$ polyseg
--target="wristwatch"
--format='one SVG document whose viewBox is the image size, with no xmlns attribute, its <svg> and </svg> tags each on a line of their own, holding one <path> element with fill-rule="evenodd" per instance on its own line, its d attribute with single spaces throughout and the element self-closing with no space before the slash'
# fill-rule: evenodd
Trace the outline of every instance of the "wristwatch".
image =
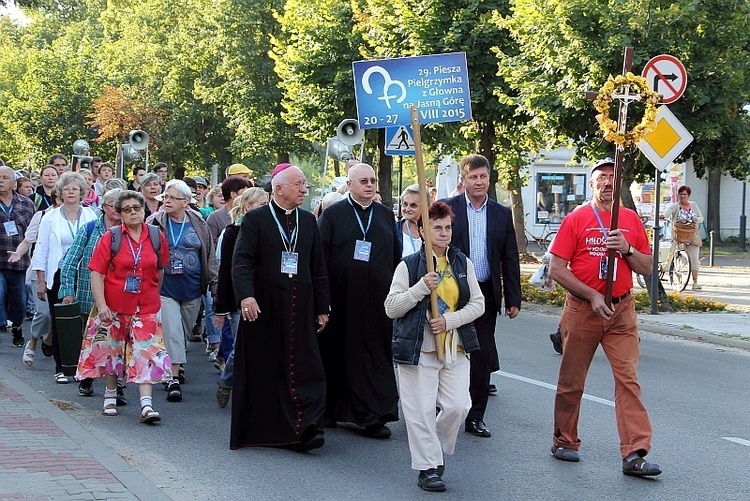
<svg viewBox="0 0 750 501">
<path fill-rule="evenodd" d="M 625 257 L 629 257 L 633 255 L 635 250 L 634 249 L 632 246 L 633 245 L 629 245 L 627 252 L 625 253 L 624 254 Z"/>
</svg>

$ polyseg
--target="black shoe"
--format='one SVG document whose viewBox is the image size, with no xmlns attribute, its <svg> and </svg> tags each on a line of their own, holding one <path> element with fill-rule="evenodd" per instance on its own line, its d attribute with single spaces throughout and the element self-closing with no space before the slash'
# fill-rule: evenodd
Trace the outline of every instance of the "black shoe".
<svg viewBox="0 0 750 501">
<path fill-rule="evenodd" d="M 642 457 L 637 457 L 631 461 L 623 460 L 622 465 L 622 470 L 623 474 L 631 476 L 656 476 L 662 473 L 661 469 L 657 464 L 648 462 Z"/>
<path fill-rule="evenodd" d="M 45 357 L 52 357 L 53 353 L 52 348 L 52 346 L 47 344 L 42 340 L 41 345 L 41 350 Z"/>
<path fill-rule="evenodd" d="M 475 419 L 473 420 L 469 420 L 465 422 L 465 431 L 471 433 L 476 436 L 483 437 L 491 437 L 491 434 L 489 430 L 481 419 Z"/>
<path fill-rule="evenodd" d="M 85 397 L 90 397 L 94 395 L 93 380 L 92 378 L 87 378 L 80 381 L 78 391 L 79 395 Z"/>
<path fill-rule="evenodd" d="M 497 393 L 497 388 L 495 384 L 490 384 L 489 387 L 488 393 L 491 395 L 496 395 Z"/>
<path fill-rule="evenodd" d="M 324 419 L 324 427 L 327 428 L 337 428 L 338 425 L 336 420 L 332 419 Z"/>
<path fill-rule="evenodd" d="M 563 350 L 561 337 L 561 333 L 558 329 L 555 333 L 551 333 L 549 336 L 553 346 L 553 348 L 558 354 L 562 354 Z"/>
<path fill-rule="evenodd" d="M 364 431 L 364 435 L 373 438 L 381 439 L 390 438 L 392 434 L 390 429 L 386 425 L 382 424 L 373 424 L 365 427 Z"/>
<path fill-rule="evenodd" d="M 418 477 L 418 483 L 419 487 L 426 491 L 433 492 L 442 492 L 446 490 L 446 486 L 439 474 L 437 467 L 425 470 L 421 470 Z"/>
<path fill-rule="evenodd" d="M 118 378 L 116 385 L 116 406 L 123 406 L 127 405 L 127 400 L 124 394 L 124 390 L 125 386 Z"/>
<path fill-rule="evenodd" d="M 178 372 L 177 380 L 178 380 L 180 384 L 185 384 L 186 378 L 185 376 L 186 374 L 184 367 L 180 366 Z"/>
<path fill-rule="evenodd" d="M 309 438 L 297 444 L 294 444 L 291 448 L 296 451 L 305 452 L 322 447 L 324 445 L 325 441 L 323 433 L 318 431 Z"/>
<path fill-rule="evenodd" d="M 553 445 L 551 449 L 551 453 L 555 458 L 563 461 L 574 462 L 579 462 L 580 460 L 579 452 L 573 449 L 562 447 L 557 447 Z"/>
<path fill-rule="evenodd" d="M 11 327 L 11 331 L 13 336 L 12 343 L 15 347 L 24 347 L 25 341 L 23 334 L 22 327 L 19 325 L 15 325 Z"/>
<path fill-rule="evenodd" d="M 182 392 L 180 387 L 180 383 L 176 380 L 171 380 L 168 385 L 167 390 L 168 391 L 167 400 L 171 402 L 178 402 L 182 400 Z"/>
<path fill-rule="evenodd" d="M 227 388 L 220 382 L 218 382 L 218 386 L 216 396 L 217 403 L 220 408 L 226 408 L 230 402 L 231 392 L 231 388 Z"/>
</svg>

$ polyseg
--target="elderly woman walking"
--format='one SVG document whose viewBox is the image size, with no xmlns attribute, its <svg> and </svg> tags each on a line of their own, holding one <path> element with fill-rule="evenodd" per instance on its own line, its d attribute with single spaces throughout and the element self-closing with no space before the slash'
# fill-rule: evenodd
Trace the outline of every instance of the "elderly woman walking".
<svg viewBox="0 0 750 501">
<path fill-rule="evenodd" d="M 218 267 L 215 257 L 215 248 L 207 224 L 198 212 L 188 208 L 192 195 L 190 188 L 181 180 L 171 180 L 166 185 L 164 193 L 161 197 L 164 203 L 162 210 L 155 214 L 152 224 L 158 226 L 168 239 L 169 259 L 161 286 L 161 316 L 164 328 L 166 346 L 172 362 L 172 372 L 179 377 L 167 382 L 168 401 L 177 402 L 182 400 L 181 382 L 184 382 L 184 370 L 180 371 L 181 365 L 186 363 L 186 340 L 196 322 L 202 300 L 202 295 L 210 288 L 212 295 L 216 294 Z"/>
<path fill-rule="evenodd" d="M 64 172 L 56 184 L 56 193 L 62 205 L 46 214 L 41 220 L 36 248 L 32 257 L 31 269 L 36 271 L 38 280 L 37 297 L 42 301 L 46 301 L 50 312 L 52 348 L 55 365 L 55 381 L 59 384 L 70 383 L 62 371 L 62 365 L 57 328 L 55 320 L 54 305 L 60 299 L 58 295 L 60 286 L 60 270 L 65 254 L 71 246 L 79 229 L 85 226 L 88 222 L 97 218 L 93 209 L 81 206 L 81 202 L 88 191 L 88 184 L 80 174 L 75 172 Z"/>
<path fill-rule="evenodd" d="M 418 486 L 427 491 L 444 491 L 446 487 L 442 478 L 445 467 L 444 454 L 453 455 L 459 430 L 471 406 L 469 387 L 470 366 L 467 354 L 480 349 L 472 322 L 484 313 L 484 300 L 471 261 L 457 249 L 449 246 L 452 234 L 453 212 L 445 202 L 435 202 L 429 208 L 429 223 L 435 271 L 428 273 L 425 250 L 407 256 L 397 266 L 385 305 L 386 314 L 395 320 L 393 336 L 393 355 L 398 367 L 400 395 L 412 461 L 412 468 L 419 471 Z M 437 295 L 440 316 L 428 320 L 429 296 L 434 291 Z M 438 359 L 436 348 L 440 344 L 444 349 L 443 360 Z M 418 220 L 420 232 L 424 238 L 421 216 Z M 436 404 L 439 410 L 436 416 Z"/>
<path fill-rule="evenodd" d="M 76 374 L 77 379 L 105 377 L 106 386 L 102 414 L 106 416 L 116 416 L 116 377 L 127 377 L 127 381 L 139 385 L 141 423 L 154 423 L 162 418 L 154 409 L 152 401 L 152 385 L 171 378 L 171 362 L 165 346 L 158 314 L 160 308 L 159 293 L 164 267 L 168 262 L 168 248 L 164 235 L 144 224 L 144 197 L 139 193 L 127 190 L 119 193 L 113 209 L 121 215 L 122 224 L 107 230 L 96 246 L 88 266 L 91 272 L 91 285 L 95 306 L 89 318 L 86 335 Z"/>
</svg>

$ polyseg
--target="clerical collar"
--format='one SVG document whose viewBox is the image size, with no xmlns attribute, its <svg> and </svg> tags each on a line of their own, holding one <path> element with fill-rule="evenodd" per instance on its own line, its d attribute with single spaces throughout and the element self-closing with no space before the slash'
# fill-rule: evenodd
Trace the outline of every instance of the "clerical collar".
<svg viewBox="0 0 750 501">
<path fill-rule="evenodd" d="M 287 209 L 279 204 L 275 199 L 271 201 L 280 209 L 284 211 L 285 215 L 289 215 L 296 209 Z"/>
<path fill-rule="evenodd" d="M 350 200 L 358 205 L 364 210 L 365 210 L 371 206 L 372 204 L 372 199 L 367 205 L 363 205 L 353 198 L 350 192 L 349 196 Z"/>
<path fill-rule="evenodd" d="M 487 203 L 489 198 L 487 194 L 485 195 L 485 199 L 481 206 L 478 208 L 474 208 L 474 206 L 468 195 L 467 196 L 466 191 L 464 194 L 465 196 L 467 207 L 471 207 L 472 209 L 476 211 L 480 211 L 485 207 Z"/>
</svg>

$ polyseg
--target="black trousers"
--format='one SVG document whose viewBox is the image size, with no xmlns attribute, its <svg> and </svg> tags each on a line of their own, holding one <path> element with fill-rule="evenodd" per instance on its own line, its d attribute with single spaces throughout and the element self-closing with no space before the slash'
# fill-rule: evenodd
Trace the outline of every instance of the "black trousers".
<svg viewBox="0 0 750 501">
<path fill-rule="evenodd" d="M 483 315 L 473 322 L 476 330 L 480 346 L 480 351 L 470 353 L 470 391 L 472 406 L 465 420 L 483 420 L 487 405 L 489 394 L 490 376 L 492 372 L 499 369 L 499 360 L 495 340 L 495 329 L 498 311 L 495 304 L 491 280 L 479 284 L 485 299 L 485 311 Z"/>
<path fill-rule="evenodd" d="M 61 285 L 60 278 L 60 270 L 57 270 L 54 276 L 53 285 L 52 289 L 47 289 L 47 301 L 50 312 L 51 320 L 51 337 L 53 357 L 55 364 L 55 372 L 62 372 L 62 364 L 56 320 L 54 309 L 54 305 L 61 301 L 58 297 L 59 291 Z"/>
</svg>

